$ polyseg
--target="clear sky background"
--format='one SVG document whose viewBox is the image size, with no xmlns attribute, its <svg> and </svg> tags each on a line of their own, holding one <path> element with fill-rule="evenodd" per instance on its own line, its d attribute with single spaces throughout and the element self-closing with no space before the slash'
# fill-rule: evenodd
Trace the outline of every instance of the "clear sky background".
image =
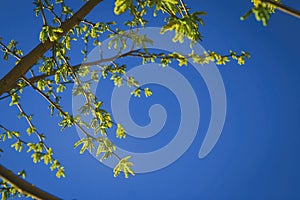
<svg viewBox="0 0 300 200">
<path fill-rule="evenodd" d="M 206 25 L 200 30 L 204 37 L 201 44 L 204 48 L 226 53 L 231 49 L 238 51 L 245 50 L 251 53 L 251 59 L 246 61 L 246 65 L 241 67 L 234 63 L 219 67 L 227 93 L 227 117 L 221 137 L 214 149 L 206 158 L 198 160 L 198 152 L 209 123 L 210 111 L 210 103 L 205 85 L 200 76 L 194 76 L 193 68 L 183 68 L 179 69 L 193 85 L 201 105 L 201 119 L 199 131 L 194 141 L 186 153 L 173 164 L 161 170 L 145 174 L 139 174 L 126 180 L 122 175 L 114 179 L 112 169 L 103 165 L 88 153 L 80 155 L 77 149 L 73 149 L 73 145 L 79 138 L 74 127 L 61 132 L 57 125 L 59 118 L 49 116 L 46 102 L 31 90 L 27 89 L 21 102 L 27 111 L 34 114 L 34 122 L 40 130 L 47 135 L 49 145 L 53 147 L 57 157 L 65 167 L 67 177 L 59 180 L 42 164 L 33 164 L 29 154 L 16 152 L 9 148 L 9 143 L 0 144 L 5 151 L 0 160 L 1 164 L 15 171 L 27 169 L 28 180 L 38 186 L 67 200 L 104 199 L 158 199 L 251 200 L 282 199 L 293 200 L 300 199 L 300 176 L 299 167 L 300 137 L 299 133 L 300 109 L 299 59 L 300 33 L 300 20 L 279 12 L 272 16 L 268 26 L 264 27 L 252 17 L 243 22 L 239 19 L 251 6 L 250 0 L 239 0 L 227 1 L 207 0 L 205 1 L 186 1 L 192 10 L 207 11 L 208 15 L 204 17 Z M 149 123 L 147 108 L 154 103 L 161 103 L 170 114 L 171 117 L 162 132 L 147 141 L 138 142 L 129 137 L 118 145 L 131 150 L 146 151 L 155 149 L 165 145 L 174 137 L 173 133 L 180 117 L 178 103 L 169 91 L 153 85 L 154 96 L 148 99 L 133 100 L 130 105 L 131 112 L 136 122 L 142 125 Z M 41 26 L 41 19 L 35 17 L 31 1 L 14 1 L 2 0 L 0 8 L 0 36 L 7 42 L 13 38 L 17 40 L 25 53 L 38 43 L 38 36 Z M 0 123 L 10 128 L 25 132 L 27 126 L 24 120 L 19 120 L 14 116 L 18 113 L 16 107 L 8 107 L 10 99 L 0 101 Z M 121 23 L 124 18 L 113 15 L 113 1 L 103 1 L 87 18 L 103 21 L 115 20 Z M 68 91 L 64 96 L 63 105 L 66 110 L 71 110 L 72 95 Z M 0 75 L 1 77 L 13 67 L 1 60 Z M 289 0 L 283 2 L 300 10 L 300 2 Z M 114 86 L 106 82 L 105 92 L 109 94 Z M 80 7 L 81 1 L 71 1 L 76 9 Z M 161 21 L 155 20 L 148 25 L 160 26 Z M 77 56 L 71 63 L 77 64 L 82 62 Z M 108 100 L 105 106 L 109 110 L 109 95 L 107 95 Z"/>
</svg>

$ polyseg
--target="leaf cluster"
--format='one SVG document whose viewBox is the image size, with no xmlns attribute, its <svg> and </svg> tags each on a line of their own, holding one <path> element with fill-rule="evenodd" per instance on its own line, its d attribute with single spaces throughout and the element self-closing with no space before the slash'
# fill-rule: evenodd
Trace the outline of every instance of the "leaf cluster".
<svg viewBox="0 0 300 200">
<path fill-rule="evenodd" d="M 267 26 L 269 20 L 272 13 L 273 14 L 275 11 L 276 7 L 272 5 L 262 1 L 263 0 L 251 0 L 253 3 L 253 8 L 248 11 L 245 15 L 241 17 L 241 20 L 245 20 L 247 18 L 252 14 L 254 14 L 256 20 L 262 22 L 264 26 Z M 273 0 L 276 2 L 280 3 L 280 0 Z"/>
</svg>

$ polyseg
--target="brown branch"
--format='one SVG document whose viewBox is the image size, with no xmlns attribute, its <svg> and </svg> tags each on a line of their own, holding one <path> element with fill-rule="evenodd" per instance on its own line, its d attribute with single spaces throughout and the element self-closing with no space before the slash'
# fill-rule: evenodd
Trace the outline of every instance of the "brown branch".
<svg viewBox="0 0 300 200">
<path fill-rule="evenodd" d="M 164 55 L 154 54 L 150 55 L 146 53 L 142 52 L 141 53 L 139 49 L 135 50 L 131 50 L 123 54 L 119 54 L 110 58 L 103 58 L 95 61 L 87 62 L 86 62 L 82 64 L 78 64 L 71 67 L 72 69 L 72 71 L 76 71 L 81 68 L 79 67 L 85 66 L 89 67 L 87 66 L 99 65 L 102 63 L 104 63 L 109 62 L 113 64 L 113 61 L 117 59 L 122 58 L 127 56 L 145 58 L 152 58 L 152 55 L 155 55 L 157 59 L 166 58 L 171 58 L 173 57 L 168 55 Z M 57 70 L 53 70 L 47 74 L 42 74 L 38 76 L 34 76 L 34 77 L 28 79 L 28 83 L 29 81 L 32 85 L 33 84 L 39 81 L 48 77 L 50 77 L 56 74 Z M 21 89 L 20 88 L 16 83 L 12 86 L 12 89 L 15 89 L 15 92 Z M 11 95 L 4 96 L 0 98 L 0 100 L 4 99 L 12 95 L 10 94 Z M 224 55 L 221 57 L 232 57 L 232 55 Z M 192 57 L 188 55 L 184 55 L 184 57 L 188 58 L 188 59 Z M 243 55 L 237 55 L 239 57 Z"/>
<path fill-rule="evenodd" d="M 32 197 L 35 199 L 42 200 L 58 200 L 61 198 L 56 197 L 49 193 L 44 191 L 39 188 L 28 182 L 16 175 L 11 171 L 6 168 L 0 164 L 0 177 L 7 182 L 18 189 L 22 194 L 31 196 Z"/>
<path fill-rule="evenodd" d="M 262 0 L 262 2 L 275 6 L 276 8 L 277 9 L 285 13 L 300 19 L 300 11 L 297 10 L 292 8 L 280 3 L 276 2 L 272 0 Z"/>
<path fill-rule="evenodd" d="M 4 93 L 10 91 L 16 82 L 20 77 L 25 75 L 25 74 L 38 60 L 40 58 L 52 47 L 53 43 L 48 40 L 47 41 L 38 45 L 30 52 L 20 60 L 17 65 L 0 80 L 0 96 Z M 103 1 L 101 0 L 90 0 L 83 6 L 69 19 L 64 22 L 61 26 L 62 30 L 63 28 L 63 33 L 60 34 L 60 37 L 64 35 L 71 29 L 76 25 L 80 23 L 84 18 L 95 6 L 101 2 Z"/>
<path fill-rule="evenodd" d="M 42 4 L 41 0 L 38 0 L 38 3 L 41 10 L 43 22 L 43 23 L 46 27 L 48 25 L 46 16 L 45 15 L 43 2 Z"/>
<path fill-rule="evenodd" d="M 81 67 L 84 66 L 89 66 L 98 65 L 102 63 L 110 62 L 116 59 L 121 58 L 132 55 L 132 53 L 136 53 L 140 51 L 138 50 L 133 50 L 126 52 L 127 53 L 117 55 L 110 58 L 103 58 L 99 60 L 88 62 L 84 62 L 86 63 L 79 64 L 72 66 L 73 70 L 76 71 Z M 32 84 L 38 82 L 38 81 L 54 75 L 56 74 L 57 70 L 53 70 L 47 74 L 42 74 L 38 76 L 35 76 L 27 80 Z M 14 83 L 11 88 L 12 89 L 19 89 L 19 86 L 16 84 L 18 83 Z M 0 100 L 2 99 L 1 97 Z M 8 96 L 10 96 L 9 94 Z"/>
</svg>

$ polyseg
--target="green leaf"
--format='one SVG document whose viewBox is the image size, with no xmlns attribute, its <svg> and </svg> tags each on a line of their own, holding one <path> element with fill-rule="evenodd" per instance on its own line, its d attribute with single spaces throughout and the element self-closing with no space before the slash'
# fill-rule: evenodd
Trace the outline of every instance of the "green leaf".
<svg viewBox="0 0 300 200">
<path fill-rule="evenodd" d="M 83 154 L 85 151 L 86 150 L 89 148 L 91 152 L 94 148 L 95 148 L 93 143 L 93 139 L 89 137 L 88 138 L 84 138 L 80 140 L 74 144 L 74 148 L 75 148 L 82 144 L 82 147 L 80 151 L 80 154 Z"/>
<path fill-rule="evenodd" d="M 11 106 L 19 103 L 20 97 L 17 93 L 13 93 L 11 96 L 11 103 L 8 105 Z"/>
<path fill-rule="evenodd" d="M 56 88 L 57 93 L 62 92 L 66 89 L 66 86 L 62 84 L 58 84 L 60 85 Z"/>
<path fill-rule="evenodd" d="M 141 94 L 141 88 L 138 88 L 134 90 L 131 94 L 132 94 L 136 97 L 140 97 L 141 96 L 140 92 Z"/>
<path fill-rule="evenodd" d="M 21 152 L 23 147 L 22 144 L 22 143 L 19 139 L 17 142 L 11 145 L 11 147 L 15 148 L 15 150 Z"/>
<path fill-rule="evenodd" d="M 58 171 L 56 173 L 56 177 L 58 178 L 65 177 L 64 167 L 60 167 Z"/>
<path fill-rule="evenodd" d="M 9 55 L 6 51 L 4 54 L 4 60 L 8 60 L 8 57 Z"/>
<path fill-rule="evenodd" d="M 92 71 L 91 75 L 91 79 L 96 82 L 100 81 L 99 80 L 99 71 L 95 70 L 93 71 Z"/>
<path fill-rule="evenodd" d="M 61 28 L 55 28 L 54 30 L 53 28 L 53 32 L 58 33 L 63 33 L 63 29 Z"/>
<path fill-rule="evenodd" d="M 7 192 L 3 191 L 1 194 L 2 197 L 1 200 L 7 200 L 9 194 Z"/>
<path fill-rule="evenodd" d="M 81 144 L 84 142 L 85 138 L 82 139 L 78 141 L 74 144 L 74 148 L 76 148 Z"/>
<path fill-rule="evenodd" d="M 35 128 L 31 126 L 28 128 L 27 127 L 26 133 L 27 131 L 28 135 L 30 135 L 35 132 Z"/>
<path fill-rule="evenodd" d="M 70 50 L 71 48 L 70 40 L 71 42 L 70 36 L 66 36 L 65 39 L 65 44 L 67 49 Z"/>
<path fill-rule="evenodd" d="M 111 80 L 115 81 L 114 82 L 114 86 L 115 84 L 118 88 L 119 87 L 123 85 L 123 78 L 120 76 L 118 76 L 114 74 L 111 78 Z"/>
<path fill-rule="evenodd" d="M 42 43 L 43 43 L 47 40 L 49 32 L 49 26 L 43 26 L 41 31 L 39 35 L 39 38 Z"/>
<path fill-rule="evenodd" d="M 125 130 L 121 124 L 117 124 L 116 137 L 122 139 L 122 138 L 126 138 L 126 135 Z"/>
<path fill-rule="evenodd" d="M 70 127 L 73 126 L 75 121 L 72 115 L 66 115 L 68 116 L 64 116 L 63 120 L 59 123 L 59 126 L 63 127 L 62 128 L 63 131 L 66 127 Z"/>
<path fill-rule="evenodd" d="M 103 102 L 101 101 L 97 101 L 99 102 L 95 103 L 95 108 L 98 109 L 103 105 Z"/>
<path fill-rule="evenodd" d="M 53 159 L 52 157 L 53 153 L 52 148 L 48 148 L 47 152 L 42 158 L 44 161 L 45 165 L 49 165 L 47 164 L 52 163 Z"/>
<path fill-rule="evenodd" d="M 138 84 L 133 77 L 128 77 L 127 84 L 129 87 L 135 86 L 139 85 Z"/>
<path fill-rule="evenodd" d="M 268 22 L 270 18 L 271 14 L 275 12 L 276 7 L 270 4 L 264 2 L 260 0 L 250 0 L 253 2 L 254 6 L 254 7 L 247 12 L 239 19 L 244 20 L 247 18 L 252 14 L 254 14 L 257 21 L 262 21 L 263 25 L 266 26 L 267 26 Z M 273 0 L 276 2 L 280 3 L 280 0 Z"/>
<path fill-rule="evenodd" d="M 146 97 L 150 97 L 152 95 L 152 91 L 148 88 L 145 88 L 144 91 L 144 93 Z"/>
<path fill-rule="evenodd" d="M 114 151 L 116 150 L 116 146 L 107 138 L 101 136 L 99 137 L 98 137 L 96 141 L 99 143 L 96 154 L 96 156 L 98 156 L 102 153 L 103 153 L 102 157 L 100 159 L 101 162 L 106 159 L 112 156 L 113 152 Z"/>
<path fill-rule="evenodd" d="M 192 14 L 184 16 L 185 17 L 180 18 L 172 16 L 168 21 L 167 24 L 162 27 L 160 32 L 163 34 L 167 31 L 175 31 L 175 35 L 173 39 L 173 43 L 178 41 L 183 44 L 184 38 L 185 37 L 186 37 L 194 42 L 196 41 L 202 40 L 202 37 L 199 31 L 199 27 L 198 22 L 202 25 L 204 24 L 202 19 L 197 16 L 205 13 L 203 12 L 197 12 Z"/>
<path fill-rule="evenodd" d="M 242 55 L 247 58 L 249 59 L 250 57 L 250 53 L 243 51 L 242 50 Z"/>
<path fill-rule="evenodd" d="M 187 67 L 188 62 L 187 64 L 187 59 L 178 59 L 179 65 L 180 66 L 186 65 Z"/>
<path fill-rule="evenodd" d="M 60 167 L 60 162 L 59 164 L 58 160 L 54 160 L 53 164 L 50 166 L 51 171 L 52 171 Z"/>
<path fill-rule="evenodd" d="M 119 15 L 125 12 L 127 9 L 132 8 L 133 4 L 133 1 L 131 0 L 116 0 L 115 2 L 114 13 L 118 15 Z"/>
<path fill-rule="evenodd" d="M 34 163 L 36 163 L 40 162 L 41 158 L 41 153 L 40 152 L 36 152 L 31 155 L 31 156 L 33 160 Z"/>
<path fill-rule="evenodd" d="M 18 172 L 18 176 L 21 176 L 24 180 L 26 177 L 26 173 L 23 169 L 21 172 Z"/>
<path fill-rule="evenodd" d="M 241 65 L 245 64 L 245 60 L 244 57 L 240 56 L 241 57 L 238 57 L 237 61 L 238 59 L 238 64 Z"/>
<path fill-rule="evenodd" d="M 58 71 L 57 74 L 56 72 L 54 78 L 56 83 L 59 83 L 60 81 L 60 75 Z"/>
<path fill-rule="evenodd" d="M 118 176 L 121 173 L 119 172 L 123 172 L 125 176 L 125 178 L 128 178 L 130 174 L 134 176 L 135 174 L 133 170 L 131 168 L 133 165 L 133 163 L 128 161 L 129 158 L 131 158 L 131 156 L 128 156 L 124 158 L 119 161 L 119 162 L 114 169 L 114 177 Z"/>
<path fill-rule="evenodd" d="M 227 56 L 220 56 L 217 60 L 216 64 L 219 65 L 225 65 L 228 61 L 229 63 L 229 60 Z"/>
</svg>

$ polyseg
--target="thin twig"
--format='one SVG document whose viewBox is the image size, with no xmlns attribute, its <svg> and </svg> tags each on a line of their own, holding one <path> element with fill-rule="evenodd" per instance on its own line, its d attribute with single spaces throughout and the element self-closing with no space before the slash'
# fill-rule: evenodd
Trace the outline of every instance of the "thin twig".
<svg viewBox="0 0 300 200">
<path fill-rule="evenodd" d="M 68 117 L 68 114 L 62 110 L 63 109 L 54 102 L 44 93 L 38 88 L 33 84 L 25 77 L 22 77 L 23 80 L 35 90 L 47 101 L 51 104 L 50 105 L 57 109 L 64 117 Z M 74 124 L 88 137 L 91 138 L 96 141 L 98 139 L 88 133 L 80 124 L 80 123 L 74 120 Z M 121 158 L 115 154 L 113 153 L 114 156 L 119 160 L 121 160 Z"/>
<path fill-rule="evenodd" d="M 48 25 L 46 17 L 44 11 L 44 6 L 42 2 L 40 1 L 42 0 L 38 0 L 38 3 L 41 10 L 43 22 L 44 26 L 47 26 Z"/>
<path fill-rule="evenodd" d="M 35 77 L 34 73 L 32 69 L 29 70 L 29 71 L 33 79 Z"/>
<path fill-rule="evenodd" d="M 59 20 L 58 21 L 60 27 L 62 23 L 61 17 L 60 19 L 57 14 L 52 10 L 54 9 L 50 9 L 47 5 L 46 9 L 55 17 L 55 19 Z"/>
<path fill-rule="evenodd" d="M 189 15 L 188 11 L 183 1 L 181 0 L 179 0 L 181 4 L 181 5 L 183 8 L 187 16 L 188 15 Z"/>
<path fill-rule="evenodd" d="M 50 150 L 49 149 L 45 143 L 44 142 L 42 136 L 43 138 L 42 134 L 39 133 L 36 128 L 33 124 L 29 116 L 30 115 L 27 115 L 21 105 L 22 104 L 17 103 L 16 105 L 18 108 L 21 114 L 24 115 L 25 118 L 27 122 L 30 127 L 34 128 L 34 132 L 38 138 L 39 140 L 43 145 L 46 151 Z"/>
<path fill-rule="evenodd" d="M 5 45 L 1 42 L 0 41 L 0 46 L 12 55 L 18 60 L 19 60 L 23 59 L 18 55 L 11 51 L 11 49 L 10 49 Z"/>
<path fill-rule="evenodd" d="M 12 134 L 16 139 L 24 144 L 28 144 L 29 143 L 23 140 L 18 136 L 14 134 L 14 132 L 9 130 L 2 125 L 0 123 L 0 128 L 6 132 L 8 132 L 12 133 Z"/>
</svg>

